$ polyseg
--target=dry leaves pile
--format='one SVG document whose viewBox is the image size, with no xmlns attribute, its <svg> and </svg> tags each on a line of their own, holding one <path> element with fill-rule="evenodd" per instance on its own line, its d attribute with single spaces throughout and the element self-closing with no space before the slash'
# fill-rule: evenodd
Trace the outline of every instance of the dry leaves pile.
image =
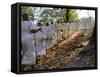
<svg viewBox="0 0 100 77">
<path fill-rule="evenodd" d="M 79 54 L 79 53 L 82 49 L 83 47 L 78 45 L 80 44 L 82 38 L 83 38 L 82 34 L 81 34 L 77 31 L 75 32 L 67 39 L 61 43 L 54 47 L 48 50 L 47 54 L 43 56 L 41 56 L 38 58 L 37 59 L 37 63 L 34 68 L 34 71 L 36 69 L 37 70 L 52 69 L 60 69 L 64 68 L 64 65 L 68 63 Z"/>
</svg>

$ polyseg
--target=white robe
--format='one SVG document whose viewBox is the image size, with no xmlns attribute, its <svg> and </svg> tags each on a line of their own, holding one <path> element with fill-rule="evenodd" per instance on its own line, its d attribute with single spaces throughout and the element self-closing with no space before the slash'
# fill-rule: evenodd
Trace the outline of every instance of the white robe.
<svg viewBox="0 0 100 77">
<path fill-rule="evenodd" d="M 51 26 L 46 26 L 44 30 L 44 32 L 47 38 L 45 41 L 45 45 L 47 46 L 45 46 L 47 50 L 48 49 L 51 48 L 53 45 L 53 35 L 52 31 Z"/>
<path fill-rule="evenodd" d="M 70 23 L 66 23 L 67 31 L 66 30 L 67 36 L 70 36 L 71 32 L 71 24 Z"/>
<path fill-rule="evenodd" d="M 57 36 L 56 29 L 55 25 L 51 25 L 51 27 L 53 35 L 53 39 L 52 43 L 53 41 L 52 46 L 53 46 L 57 44 Z"/>
<path fill-rule="evenodd" d="M 35 40 L 36 44 L 36 48 L 37 56 L 40 55 L 45 55 L 46 53 L 46 51 L 44 39 L 46 39 L 45 33 L 44 35 L 42 31 L 40 31 L 35 34 L 36 39 Z"/>
<path fill-rule="evenodd" d="M 34 45 L 33 36 L 31 32 L 30 34 L 30 30 L 33 29 L 33 26 L 31 22 L 29 21 L 22 21 L 21 26 L 21 30 L 22 28 L 21 32 L 22 38 L 21 37 L 22 47 L 22 52 L 23 50 L 22 59 L 22 64 L 30 64 L 28 65 L 32 64 L 36 64 L 36 54 Z"/>
<path fill-rule="evenodd" d="M 62 31 L 62 25 L 61 24 L 57 24 L 56 27 L 57 39 L 57 43 L 61 42 L 62 40 L 62 34 L 61 29 Z"/>
<path fill-rule="evenodd" d="M 68 32 L 65 22 L 62 26 L 63 32 L 63 38 L 61 39 L 65 40 L 67 38 L 68 34 L 67 32 Z"/>
</svg>

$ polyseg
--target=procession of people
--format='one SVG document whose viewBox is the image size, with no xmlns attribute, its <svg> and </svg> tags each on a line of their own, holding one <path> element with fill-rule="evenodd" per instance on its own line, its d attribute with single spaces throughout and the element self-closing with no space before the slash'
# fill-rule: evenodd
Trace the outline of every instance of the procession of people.
<svg viewBox="0 0 100 77">
<path fill-rule="evenodd" d="M 36 23 L 38 24 L 33 24 L 33 22 L 29 20 L 29 18 L 27 14 L 23 14 L 22 16 L 21 29 L 21 33 L 22 39 L 21 37 L 22 49 L 21 53 L 22 57 L 22 65 L 25 67 L 30 65 L 30 66 L 34 68 L 34 64 L 36 64 L 37 57 L 41 56 L 42 55 L 46 55 L 46 54 L 48 50 L 49 49 L 56 45 L 60 43 L 64 40 L 67 39 L 67 38 L 71 32 L 70 33 L 71 29 L 70 31 L 71 28 L 69 24 L 69 23 L 62 22 L 58 21 L 56 23 L 52 22 L 48 22 L 44 24 L 40 22 Z"/>
</svg>

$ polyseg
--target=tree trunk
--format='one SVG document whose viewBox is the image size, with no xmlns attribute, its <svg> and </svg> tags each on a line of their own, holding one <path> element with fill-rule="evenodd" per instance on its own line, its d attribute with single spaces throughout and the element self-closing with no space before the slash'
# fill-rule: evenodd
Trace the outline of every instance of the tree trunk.
<svg viewBox="0 0 100 77">
<path fill-rule="evenodd" d="M 66 12 L 66 22 L 70 21 L 69 20 L 69 9 L 67 9 Z"/>
</svg>

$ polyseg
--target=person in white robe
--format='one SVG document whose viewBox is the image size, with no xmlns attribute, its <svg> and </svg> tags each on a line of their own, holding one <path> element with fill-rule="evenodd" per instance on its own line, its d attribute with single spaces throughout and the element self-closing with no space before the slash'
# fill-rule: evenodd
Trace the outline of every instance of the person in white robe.
<svg viewBox="0 0 100 77">
<path fill-rule="evenodd" d="M 56 26 L 57 38 L 57 44 L 61 42 L 62 40 L 62 32 L 63 34 L 62 25 L 58 20 L 58 24 L 57 22 Z"/>
<path fill-rule="evenodd" d="M 67 29 L 65 22 L 63 22 L 62 28 L 63 32 L 62 37 L 63 40 L 67 39 L 67 37 L 68 33 L 66 32 L 68 32 Z"/>
<path fill-rule="evenodd" d="M 67 37 L 69 37 L 71 33 L 71 24 L 68 22 L 64 24 L 66 24 L 67 31 L 66 29 Z"/>
<path fill-rule="evenodd" d="M 53 46 L 57 45 L 57 33 L 56 24 L 53 24 L 53 22 L 51 22 L 51 27 L 53 34 Z"/>
<path fill-rule="evenodd" d="M 52 35 L 52 40 L 51 38 L 52 42 L 51 40 L 52 48 L 56 43 L 56 39 L 57 41 L 56 36 L 55 27 L 53 22 L 51 22 L 50 27 L 51 25 Z"/>
<path fill-rule="evenodd" d="M 21 37 L 22 49 L 22 53 L 23 51 L 22 56 L 22 60 L 21 64 L 25 66 L 26 68 L 28 64 L 29 65 L 33 65 L 36 64 L 36 54 L 34 44 L 33 38 L 33 34 L 31 33 L 35 33 L 41 30 L 39 29 L 35 30 L 33 26 L 32 22 L 29 21 L 28 16 L 27 14 L 23 14 L 22 16 L 21 29 L 21 33 L 22 39 Z"/>
<path fill-rule="evenodd" d="M 36 47 L 36 52 L 37 56 L 44 55 L 46 54 L 45 42 L 46 36 L 43 31 L 40 23 L 39 22 L 37 28 L 40 27 L 41 27 L 41 31 L 37 31 L 39 32 L 35 33 L 35 37 Z"/>
<path fill-rule="evenodd" d="M 46 22 L 45 33 L 45 34 L 47 38 L 45 41 L 46 46 L 46 50 L 50 48 L 52 48 L 53 44 L 52 46 L 53 42 L 53 35 L 51 27 L 48 22 L 47 24 Z"/>
</svg>

